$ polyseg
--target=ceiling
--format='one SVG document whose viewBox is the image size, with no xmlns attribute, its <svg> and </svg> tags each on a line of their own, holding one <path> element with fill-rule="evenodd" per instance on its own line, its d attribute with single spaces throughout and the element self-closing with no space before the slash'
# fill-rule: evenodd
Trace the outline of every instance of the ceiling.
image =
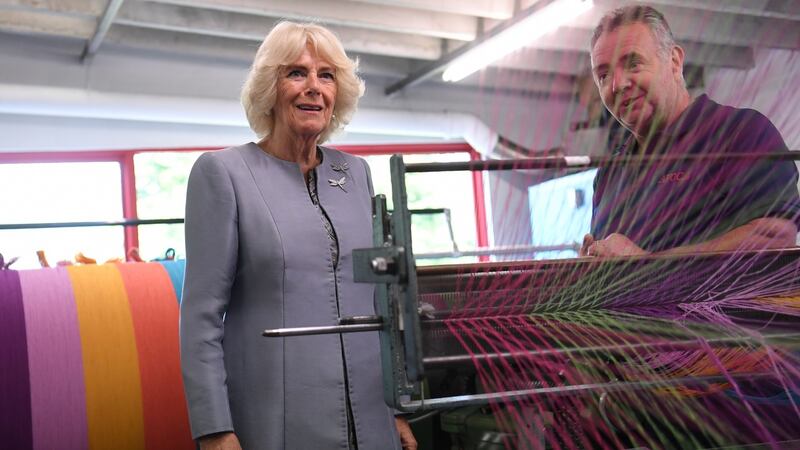
<svg viewBox="0 0 800 450">
<path fill-rule="evenodd" d="M 336 32 L 350 55 L 358 56 L 363 76 L 383 95 L 400 93 L 426 85 L 455 90 L 475 89 L 548 96 L 574 96 L 579 78 L 588 70 L 588 44 L 593 26 L 606 11 L 631 2 L 622 0 L 594 0 L 595 7 L 569 26 L 540 39 L 496 63 L 491 68 L 451 86 L 441 81 L 442 60 L 451 52 L 470 43 L 535 5 L 536 0 L 65 0 L 0 0 L 0 38 L 47 39 L 67 45 L 77 58 L 87 61 L 111 47 L 124 47 L 163 55 L 243 65 L 251 61 L 257 46 L 275 22 L 282 19 L 319 21 Z M 800 0 L 651 0 L 667 17 L 679 42 L 687 48 L 687 65 L 699 68 L 718 67 L 748 69 L 754 66 L 754 49 L 763 48 L 800 49 Z"/>
</svg>

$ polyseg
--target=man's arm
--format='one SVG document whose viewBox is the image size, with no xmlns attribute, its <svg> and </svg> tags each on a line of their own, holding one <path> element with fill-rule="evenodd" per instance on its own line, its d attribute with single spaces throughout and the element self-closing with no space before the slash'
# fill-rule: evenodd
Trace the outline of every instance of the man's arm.
<svg viewBox="0 0 800 450">
<path fill-rule="evenodd" d="M 731 230 L 713 239 L 700 243 L 677 247 L 660 252 L 657 254 L 672 254 L 748 250 L 756 250 L 794 247 L 796 242 L 797 226 L 791 221 L 786 219 L 770 217 L 766 218 L 759 218 Z"/>
<path fill-rule="evenodd" d="M 798 229 L 794 222 L 786 219 L 768 217 L 755 219 L 741 226 L 735 228 L 713 239 L 704 242 L 671 248 L 654 254 L 661 255 L 688 254 L 725 251 L 770 249 L 791 247 L 795 246 Z M 582 253 L 591 256 L 630 256 L 651 254 L 638 246 L 622 234 L 615 233 L 604 239 L 595 241 L 590 236 L 584 239 L 584 243 L 590 243 Z"/>
</svg>

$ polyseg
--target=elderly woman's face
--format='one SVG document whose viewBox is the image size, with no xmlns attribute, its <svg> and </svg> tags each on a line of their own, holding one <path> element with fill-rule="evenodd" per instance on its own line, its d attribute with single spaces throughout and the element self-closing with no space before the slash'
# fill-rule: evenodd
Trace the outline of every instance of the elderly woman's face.
<svg viewBox="0 0 800 450">
<path fill-rule="evenodd" d="M 333 113 L 337 91 L 334 66 L 313 53 L 307 46 L 303 53 L 293 62 L 282 69 L 279 74 L 276 103 L 274 109 L 276 130 L 281 128 L 294 134 L 306 137 L 317 136 L 328 126 Z"/>
</svg>

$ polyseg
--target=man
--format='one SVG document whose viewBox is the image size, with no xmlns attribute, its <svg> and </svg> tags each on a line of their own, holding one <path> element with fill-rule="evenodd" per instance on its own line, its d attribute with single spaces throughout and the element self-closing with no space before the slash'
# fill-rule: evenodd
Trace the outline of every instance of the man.
<svg viewBox="0 0 800 450">
<path fill-rule="evenodd" d="M 690 253 L 762 248 L 783 248 L 795 245 L 800 204 L 797 191 L 797 171 L 794 163 L 751 158 L 688 162 L 664 162 L 641 165 L 613 165 L 600 169 L 595 180 L 591 234 L 585 236 L 581 255 L 600 256 L 641 255 L 651 253 Z M 591 45 L 591 61 L 594 80 L 607 109 L 632 135 L 614 155 L 684 155 L 716 153 L 769 153 L 787 150 L 786 144 L 770 121 L 756 111 L 719 105 L 704 95 L 692 100 L 683 80 L 684 50 L 676 44 L 664 16 L 650 6 L 635 5 L 617 9 L 605 16 L 595 30 Z"/>
</svg>

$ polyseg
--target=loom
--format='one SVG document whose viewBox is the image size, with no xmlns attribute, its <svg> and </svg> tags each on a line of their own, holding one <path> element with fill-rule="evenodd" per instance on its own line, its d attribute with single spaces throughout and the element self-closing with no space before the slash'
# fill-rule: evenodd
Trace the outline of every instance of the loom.
<svg viewBox="0 0 800 450">
<path fill-rule="evenodd" d="M 592 399 L 602 413 L 603 402 L 617 393 L 669 391 L 690 393 L 724 388 L 734 382 L 755 385 L 766 379 L 775 384 L 775 371 L 762 361 L 764 348 L 790 358 L 800 346 L 800 320 L 794 300 L 800 291 L 800 249 L 674 256 L 502 262 L 417 267 L 411 248 L 411 215 L 407 207 L 405 173 L 451 170 L 580 169 L 609 163 L 609 158 L 548 158 L 457 163 L 404 164 L 401 156 L 391 159 L 394 210 L 389 212 L 384 195 L 374 197 L 374 248 L 354 251 L 355 281 L 377 283 L 376 316 L 340 318 L 338 325 L 265 331 L 266 337 L 327 333 L 379 331 L 384 379 L 384 398 L 389 406 L 408 412 L 525 401 L 535 398 L 579 397 Z M 667 368 L 651 361 L 659 356 L 690 352 L 724 358 L 738 348 L 747 351 L 726 360 L 727 367 L 697 373 Z M 730 321 L 730 327 L 702 321 L 683 323 L 675 319 L 692 312 L 693 305 L 710 305 L 724 296 L 738 298 L 721 304 L 716 310 Z M 511 372 L 529 372 L 529 376 L 499 386 L 485 380 L 476 382 L 476 372 L 500 366 Z M 494 350 L 487 334 L 522 343 L 512 349 Z M 748 293 L 767 277 L 769 288 L 759 290 L 758 300 Z M 660 318 L 647 312 L 650 307 L 672 312 Z M 720 155 L 695 155 L 670 158 L 702 160 Z M 630 157 L 627 163 L 642 164 L 649 162 L 648 157 Z M 774 154 L 772 159 L 794 159 L 796 155 Z M 602 326 L 605 316 L 613 326 Z"/>
</svg>

